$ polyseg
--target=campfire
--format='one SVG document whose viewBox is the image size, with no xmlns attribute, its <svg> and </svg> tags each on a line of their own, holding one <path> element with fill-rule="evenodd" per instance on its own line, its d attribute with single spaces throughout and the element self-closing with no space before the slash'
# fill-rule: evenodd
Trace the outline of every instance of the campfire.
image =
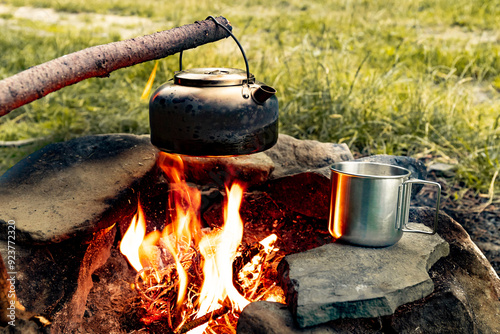
<svg viewBox="0 0 500 334">
<path fill-rule="evenodd" d="M 223 225 L 215 228 L 203 227 L 200 216 L 201 193 L 198 189 L 189 185 L 184 178 L 184 164 L 180 155 L 161 153 L 158 163 L 168 180 L 170 187 L 168 210 L 171 222 L 162 231 L 156 230 L 147 233 L 146 218 L 140 203 L 132 220 L 120 243 L 120 250 L 137 272 L 135 279 L 131 286 L 138 292 L 137 305 L 141 321 L 145 327 L 160 327 L 165 331 L 175 333 L 234 332 L 239 313 L 251 302 L 262 300 L 284 301 L 283 291 L 273 281 L 268 279 L 268 272 L 274 270 L 280 258 L 276 256 L 278 249 L 274 247 L 277 237 L 274 233 L 254 245 L 243 245 L 242 241 L 244 224 L 239 212 L 245 188 L 243 183 L 229 178 L 225 188 L 226 198 L 223 209 Z"/>
<path fill-rule="evenodd" d="M 319 169 L 297 173 L 292 163 L 305 160 L 312 167 L 315 155 L 324 163 L 324 149 L 319 156 L 308 152 L 304 157 L 282 157 L 277 152 L 304 152 L 304 146 L 335 150 L 331 144 L 313 143 L 282 136 L 277 146 L 262 154 L 241 157 L 238 162 L 232 158 L 197 158 L 157 153 L 146 138 L 127 135 L 108 135 L 79 139 L 51 146 L 35 154 L 2 178 L 4 211 L 16 228 L 15 271 L 8 274 L 9 283 L 16 279 L 15 294 L 20 305 L 9 313 L 15 319 L 16 331 L 25 332 L 36 326 L 42 332 L 67 333 L 138 333 L 260 333 L 281 328 L 282 332 L 303 328 L 349 332 L 354 328 L 367 332 L 380 331 L 379 318 L 386 319 L 384 331 L 423 328 L 427 332 L 435 332 L 435 328 L 454 328 L 458 317 L 468 333 L 477 325 L 482 332 L 495 332 L 497 322 L 483 320 L 496 319 L 498 300 L 489 271 L 465 232 L 451 219 L 440 215 L 440 234 L 448 238 L 450 245 L 437 235 L 425 237 L 408 233 L 394 246 L 382 248 L 359 247 L 333 242 L 327 224 L 329 180 Z M 421 208 L 413 211 L 411 219 L 430 225 L 435 217 L 435 210 Z M 55 203 L 63 203 L 49 212 L 45 209 Z M 259 162 L 249 170 L 249 159 Z M 421 317 L 422 312 L 432 312 L 432 317 Z M 264 155 L 272 158 L 273 165 L 267 164 Z M 490 296 L 476 291 L 491 291 Z"/>
<path fill-rule="evenodd" d="M 0 244 L 0 305 L 10 305 L 8 312 L 0 312 L 0 325 L 18 326 L 14 331 L 64 333 L 150 332 L 155 333 L 236 333 L 264 333 L 263 328 L 316 328 L 320 331 L 351 332 L 386 332 L 409 331 L 441 332 L 460 327 L 465 332 L 498 332 L 498 277 L 458 224 L 439 215 L 439 199 L 434 212 L 419 207 L 414 215 L 429 238 L 415 239 L 413 232 L 401 236 L 409 214 L 411 188 L 410 171 L 375 174 L 340 170 L 351 176 L 339 178 L 339 191 L 334 191 L 334 164 L 354 159 L 347 145 L 302 141 L 278 134 L 278 102 L 275 89 L 257 80 L 250 71 L 245 53 L 226 19 L 212 17 L 186 28 L 86 50 L 51 61 L 66 74 L 42 64 L 1 82 L 12 93 L 0 109 L 2 115 L 49 92 L 93 76 L 106 76 L 113 70 L 231 36 L 240 49 L 247 70 L 223 68 L 182 69 L 182 52 L 175 77 L 153 92 L 149 105 L 151 130 L 148 138 L 125 135 L 103 135 L 50 145 L 24 159 L 0 178 L 1 191 Z M 378 183 L 379 176 L 388 176 L 410 185 L 393 187 L 394 200 L 379 206 L 402 213 L 388 223 L 389 243 L 368 244 L 364 230 L 344 222 L 345 213 L 369 212 L 365 205 L 351 205 L 334 195 L 352 194 L 353 201 L 366 196 L 368 204 L 388 195 L 368 192 Z M 157 161 L 158 150 L 192 156 L 249 156 L 247 161 L 211 161 L 202 169 L 209 174 L 224 168 L 233 171 L 239 169 L 252 183 L 248 190 L 240 178 L 226 171 L 224 190 L 222 208 L 217 200 L 210 203 L 211 222 L 202 213 L 201 177 L 186 183 L 184 157 L 161 152 Z M 164 173 L 169 185 L 166 221 L 156 223 L 145 197 L 148 187 L 163 186 L 156 163 Z M 115 54 L 111 51 L 152 44 L 174 45 L 175 36 L 187 36 L 185 43 L 158 54 L 147 53 L 142 59 Z M 402 157 L 374 157 L 374 161 L 414 167 L 419 173 L 418 163 Z M 347 241 L 353 231 L 362 236 L 361 247 L 334 242 L 332 238 Z M 371 223 L 376 214 L 367 214 L 366 225 L 376 240 L 382 232 Z M 79 65 L 82 58 L 96 60 L 103 71 Z M 342 181 L 360 177 L 371 180 L 358 187 Z M 33 82 L 33 72 L 54 74 L 58 77 L 41 76 L 43 82 Z M 196 38 L 187 32 L 194 31 L 205 38 Z M 115 235 L 121 236 L 118 253 Z M 426 227 L 433 220 L 433 230 Z"/>
</svg>

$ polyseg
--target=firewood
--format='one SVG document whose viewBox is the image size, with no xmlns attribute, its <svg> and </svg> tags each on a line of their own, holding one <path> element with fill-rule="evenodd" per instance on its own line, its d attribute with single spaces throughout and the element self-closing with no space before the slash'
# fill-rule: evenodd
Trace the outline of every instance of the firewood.
<svg viewBox="0 0 500 334">
<path fill-rule="evenodd" d="M 231 310 L 231 308 L 227 306 L 222 306 L 222 307 L 212 312 L 210 312 L 183 325 L 178 332 L 179 334 L 186 333 L 195 328 L 211 320 L 212 319 L 216 319 L 222 316 L 227 313 Z"/>
<path fill-rule="evenodd" d="M 233 261 L 233 277 L 238 277 L 238 274 L 243 267 L 249 262 L 250 262 L 255 255 L 259 254 L 264 247 L 258 242 L 253 243 L 253 244 L 240 247 L 240 252 Z"/>
</svg>

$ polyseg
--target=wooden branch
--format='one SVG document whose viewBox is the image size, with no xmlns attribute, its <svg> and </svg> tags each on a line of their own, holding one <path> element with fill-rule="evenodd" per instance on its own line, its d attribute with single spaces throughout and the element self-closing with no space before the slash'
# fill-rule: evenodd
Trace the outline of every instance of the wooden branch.
<svg viewBox="0 0 500 334">
<path fill-rule="evenodd" d="M 232 310 L 231 309 L 231 308 L 227 306 L 222 306 L 222 307 L 218 309 L 208 313 L 185 324 L 182 326 L 178 333 L 182 334 L 186 333 L 195 328 L 205 323 L 206 323 L 212 319 L 216 319 L 227 313 Z"/>
<path fill-rule="evenodd" d="M 93 47 L 72 53 L 33 67 L 0 81 L 0 116 L 4 116 L 14 109 L 31 102 L 59 89 L 92 77 L 106 77 L 115 70 L 155 59 L 160 59 L 184 50 L 189 49 L 225 38 L 229 36 L 222 27 L 218 27 L 211 18 L 206 20 L 149 35 Z M 217 21 L 232 31 L 230 23 L 223 17 L 217 17 Z"/>
</svg>

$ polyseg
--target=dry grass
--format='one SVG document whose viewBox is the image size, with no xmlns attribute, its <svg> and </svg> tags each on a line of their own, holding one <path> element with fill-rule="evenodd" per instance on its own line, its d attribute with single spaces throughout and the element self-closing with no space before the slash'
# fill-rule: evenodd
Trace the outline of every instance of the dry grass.
<svg viewBox="0 0 500 334">
<path fill-rule="evenodd" d="M 435 161 L 457 164 L 456 182 L 493 196 L 500 192 L 499 178 L 494 178 L 500 169 L 500 30 L 496 22 L 500 12 L 500 1 L 443 0 L 439 1 L 332 1 L 318 0 L 306 3 L 296 0 L 273 2 L 264 1 L 222 2 L 205 1 L 141 2 L 131 1 L 7 0 L 7 9 L 2 13 L 1 60 L 0 77 L 7 77 L 29 67 L 86 47 L 122 39 L 131 31 L 146 34 L 203 19 L 209 15 L 223 15 L 230 20 L 249 57 L 250 68 L 257 78 L 277 88 L 280 103 L 281 131 L 296 137 L 348 143 L 352 150 L 361 154 L 389 154 L 431 157 Z M 148 63 L 113 73 L 109 79 L 92 79 L 64 89 L 19 109 L 0 119 L 0 140 L 10 141 L 34 138 L 46 138 L 37 144 L 22 148 L 0 148 L 0 173 L 43 144 L 89 134 L 118 132 L 145 133 L 149 132 L 147 103 L 139 99 L 154 64 Z M 221 66 L 242 68 L 243 64 L 237 48 L 230 39 L 185 52 L 185 67 Z M 61 17 L 58 21 L 50 22 L 17 17 L 11 5 L 54 8 Z M 177 56 L 161 60 L 155 86 L 171 77 L 177 68 Z M 131 15 L 142 20 L 99 25 L 103 18 L 96 14 Z M 64 16 L 69 17 L 72 24 L 64 24 Z"/>
</svg>

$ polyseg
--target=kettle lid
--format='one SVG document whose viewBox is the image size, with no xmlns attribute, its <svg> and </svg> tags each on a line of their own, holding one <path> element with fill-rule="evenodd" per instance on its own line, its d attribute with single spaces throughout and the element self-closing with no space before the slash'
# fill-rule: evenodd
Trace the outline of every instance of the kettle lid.
<svg viewBox="0 0 500 334">
<path fill-rule="evenodd" d="M 250 74 L 250 82 L 248 82 L 247 72 L 241 69 L 227 68 L 192 68 L 194 69 L 189 69 L 178 72 L 174 75 L 174 83 L 179 85 L 201 87 L 212 87 L 235 86 L 242 85 L 246 83 L 253 83 L 255 80 L 253 74 Z"/>
</svg>

